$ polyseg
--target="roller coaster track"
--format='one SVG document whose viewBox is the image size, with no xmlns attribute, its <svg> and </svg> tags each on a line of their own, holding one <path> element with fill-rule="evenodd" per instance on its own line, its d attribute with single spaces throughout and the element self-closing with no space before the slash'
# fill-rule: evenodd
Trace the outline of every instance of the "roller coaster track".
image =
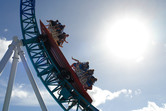
<svg viewBox="0 0 166 111">
<path fill-rule="evenodd" d="M 54 99 L 64 111 L 68 111 L 72 109 L 74 109 L 77 111 L 81 110 L 84 111 L 99 111 L 95 107 L 84 98 L 66 79 L 61 79 L 60 80 L 59 75 L 61 75 L 60 69 L 56 66 L 50 56 L 45 46 L 43 41 L 39 38 L 40 34 L 37 23 L 35 15 L 35 0 L 21 0 L 20 5 L 20 19 L 22 32 L 23 38 L 23 44 L 26 48 L 30 59 L 37 73 L 37 75 L 40 79 L 48 91 Z"/>
</svg>

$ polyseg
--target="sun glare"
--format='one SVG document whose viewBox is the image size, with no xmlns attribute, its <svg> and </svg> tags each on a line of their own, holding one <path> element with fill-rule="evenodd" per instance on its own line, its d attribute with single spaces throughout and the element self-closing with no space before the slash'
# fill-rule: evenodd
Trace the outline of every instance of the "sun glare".
<svg viewBox="0 0 166 111">
<path fill-rule="evenodd" d="M 125 17 L 127 18 L 122 18 L 117 20 L 110 24 L 111 26 L 107 29 L 109 33 L 107 34 L 108 38 L 107 37 L 106 45 L 108 48 L 110 53 L 116 55 L 114 56 L 119 57 L 125 59 L 135 59 L 135 60 L 142 56 L 148 49 L 148 48 L 150 41 L 150 33 L 149 29 L 146 24 L 142 21 L 138 19 L 130 17 Z"/>
</svg>

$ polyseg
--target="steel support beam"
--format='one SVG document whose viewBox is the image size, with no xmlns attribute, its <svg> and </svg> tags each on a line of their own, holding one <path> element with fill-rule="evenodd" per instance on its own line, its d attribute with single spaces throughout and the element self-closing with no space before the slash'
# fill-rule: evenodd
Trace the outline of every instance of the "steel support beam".
<svg viewBox="0 0 166 111">
<path fill-rule="evenodd" d="M 8 82 L 7 90 L 6 93 L 3 107 L 3 111 L 8 111 L 10 102 L 11 95 L 14 81 L 16 73 L 16 71 L 19 57 L 18 59 L 18 53 L 16 49 L 15 50 L 13 58 L 11 70 L 10 75 Z"/>
<path fill-rule="evenodd" d="M 39 102 L 40 106 L 42 110 L 43 111 L 47 111 L 47 109 L 43 100 L 37 86 L 32 74 L 27 63 L 25 58 L 24 53 L 21 49 L 20 46 L 20 44 L 17 44 L 17 47 L 18 53 L 20 57 L 26 71 L 31 84 L 37 98 Z"/>
</svg>

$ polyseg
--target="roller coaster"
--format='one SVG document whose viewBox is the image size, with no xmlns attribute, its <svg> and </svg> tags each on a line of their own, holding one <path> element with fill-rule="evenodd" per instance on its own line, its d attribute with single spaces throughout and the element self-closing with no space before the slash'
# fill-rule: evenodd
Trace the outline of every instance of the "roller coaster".
<svg viewBox="0 0 166 111">
<path fill-rule="evenodd" d="M 39 30 L 35 14 L 35 0 L 21 0 L 20 5 L 20 20 L 23 39 L 19 40 L 15 37 L 8 50 L 4 56 L 5 57 L 1 60 L 0 71 L 1 72 L 5 66 L 6 63 L 10 57 L 14 50 L 15 52 L 12 67 L 13 67 L 11 70 L 11 74 L 16 72 L 12 69 L 16 69 L 16 65 L 18 61 L 18 55 L 20 55 L 25 68 L 29 76 L 28 76 L 30 80 L 38 100 L 43 111 L 47 111 L 47 109 L 42 98 L 31 73 L 30 69 L 29 69 L 22 51 L 20 47 L 21 45 L 26 47 L 29 57 L 38 76 L 47 90 L 53 98 L 59 105 L 64 111 L 74 110 L 79 111 L 100 111 L 91 104 L 93 100 L 91 98 L 81 84 L 78 78 L 66 59 L 65 57 L 57 45 L 53 42 L 52 37 L 48 30 L 42 22 L 40 20 L 40 27 L 41 31 L 39 31 Z M 6 98 L 4 104 L 3 111 L 7 111 L 10 99 L 11 94 L 12 86 L 13 83 L 9 83 L 14 80 L 13 79 L 9 79 L 8 86 L 10 87 L 8 92 L 7 90 L 6 94 Z M 15 77 L 10 77 L 13 78 Z"/>
</svg>

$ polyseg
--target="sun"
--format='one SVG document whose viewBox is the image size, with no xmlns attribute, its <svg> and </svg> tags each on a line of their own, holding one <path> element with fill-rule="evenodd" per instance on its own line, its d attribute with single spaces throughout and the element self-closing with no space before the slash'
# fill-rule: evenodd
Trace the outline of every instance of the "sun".
<svg viewBox="0 0 166 111">
<path fill-rule="evenodd" d="M 141 57 L 145 54 L 148 49 L 150 41 L 151 34 L 147 24 L 142 20 L 137 18 L 131 17 L 126 17 L 118 19 L 109 25 L 111 26 L 106 28 L 109 28 L 107 29 L 108 31 L 106 35 L 107 37 L 105 44 L 108 49 L 109 53 L 114 55 L 119 58 L 131 60 L 132 59 L 137 59 Z"/>
</svg>

